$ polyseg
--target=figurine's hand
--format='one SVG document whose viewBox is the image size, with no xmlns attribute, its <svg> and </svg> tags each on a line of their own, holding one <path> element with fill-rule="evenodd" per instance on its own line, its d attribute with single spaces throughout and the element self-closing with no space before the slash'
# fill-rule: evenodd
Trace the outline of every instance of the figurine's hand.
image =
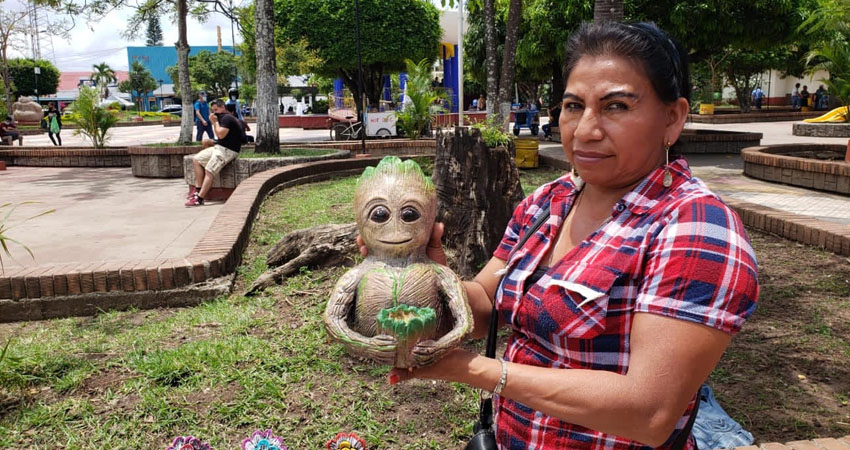
<svg viewBox="0 0 850 450">
<path fill-rule="evenodd" d="M 429 241 L 426 248 L 426 255 L 435 262 L 442 265 L 447 265 L 447 258 L 442 246 L 441 240 L 444 230 L 444 224 L 440 222 L 435 222 Z M 356 238 L 356 242 L 362 256 L 368 256 L 368 250 L 361 236 L 359 234 Z"/>
<path fill-rule="evenodd" d="M 445 353 L 445 349 L 439 349 L 435 340 L 424 340 L 417 343 L 412 350 L 414 360 L 417 367 L 421 367 L 428 366 L 439 360 L 441 356 Z"/>
<path fill-rule="evenodd" d="M 368 351 L 369 356 L 376 361 L 382 364 L 393 365 L 395 362 L 397 347 L 397 341 L 395 337 L 388 335 L 381 334 L 368 339 L 370 347 Z"/>
</svg>

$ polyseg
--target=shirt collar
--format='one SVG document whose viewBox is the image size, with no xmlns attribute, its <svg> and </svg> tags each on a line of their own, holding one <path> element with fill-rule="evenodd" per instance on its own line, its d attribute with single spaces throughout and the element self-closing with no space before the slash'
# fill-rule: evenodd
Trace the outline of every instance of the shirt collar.
<svg viewBox="0 0 850 450">
<path fill-rule="evenodd" d="M 634 214 L 644 214 L 659 203 L 663 198 L 667 194 L 692 177 L 688 162 L 681 156 L 673 160 L 666 166 L 660 166 L 652 171 L 632 190 L 625 195 L 622 200 L 623 204 Z M 670 187 L 664 187 L 663 182 L 665 167 L 668 168 L 673 180 Z"/>
<path fill-rule="evenodd" d="M 642 215 L 658 204 L 665 194 L 676 188 L 692 177 L 688 163 L 681 155 L 669 163 L 668 167 L 673 179 L 673 183 L 669 188 L 663 186 L 665 166 L 661 166 L 653 170 L 633 189 L 622 198 L 621 203 L 634 214 Z M 578 191 L 572 179 L 572 173 L 568 173 L 556 180 L 556 186 L 552 191 L 553 196 L 562 197 L 568 197 L 577 195 Z"/>
</svg>

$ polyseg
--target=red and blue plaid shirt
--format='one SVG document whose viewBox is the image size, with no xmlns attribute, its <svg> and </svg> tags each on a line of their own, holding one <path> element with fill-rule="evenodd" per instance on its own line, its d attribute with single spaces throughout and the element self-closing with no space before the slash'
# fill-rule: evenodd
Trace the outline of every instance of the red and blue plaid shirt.
<svg viewBox="0 0 850 450">
<path fill-rule="evenodd" d="M 536 269 L 555 239 L 578 193 L 569 174 L 539 188 L 519 205 L 494 256 L 508 262 L 495 300 L 502 319 L 512 327 L 504 358 L 515 363 L 554 368 L 603 370 L 623 374 L 628 371 L 630 331 L 635 313 L 645 312 L 693 322 L 735 334 L 755 309 L 758 292 L 756 259 L 740 218 L 699 180 L 692 176 L 686 161 L 680 157 L 669 165 L 674 180 L 670 188 L 663 187 L 663 168 L 656 169 L 614 206 L 611 219 L 556 263 L 523 295 L 525 281 Z M 500 449 L 645 449 L 641 443 L 602 433 L 556 419 L 507 398 L 496 397 L 496 433 Z M 519 250 L 513 248 L 549 204 L 551 216 Z M 660 448 L 669 448 L 689 420 L 694 404 L 692 400 L 668 442 Z M 686 448 L 693 448 L 692 437 Z"/>
</svg>

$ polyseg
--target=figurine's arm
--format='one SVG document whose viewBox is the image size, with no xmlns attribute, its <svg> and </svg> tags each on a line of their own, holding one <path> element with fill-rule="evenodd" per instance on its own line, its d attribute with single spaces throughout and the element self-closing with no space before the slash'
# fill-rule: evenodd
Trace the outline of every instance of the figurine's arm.
<svg viewBox="0 0 850 450">
<path fill-rule="evenodd" d="M 328 334 L 335 340 L 340 342 L 353 354 L 370 358 L 384 364 L 392 364 L 395 359 L 397 342 L 394 337 L 386 335 L 379 335 L 369 338 L 351 329 L 347 323 L 347 319 L 356 299 L 356 293 L 362 271 L 355 268 L 342 276 L 335 286 L 327 305 L 324 315 L 324 321 Z"/>
<path fill-rule="evenodd" d="M 435 264 L 434 267 L 440 292 L 444 294 L 447 300 L 447 306 L 454 320 L 454 327 L 437 341 L 422 341 L 414 347 L 413 352 L 418 366 L 427 366 L 440 359 L 448 351 L 460 345 L 463 339 L 473 331 L 473 320 L 472 311 L 468 303 L 465 289 L 459 277 L 447 267 Z"/>
</svg>

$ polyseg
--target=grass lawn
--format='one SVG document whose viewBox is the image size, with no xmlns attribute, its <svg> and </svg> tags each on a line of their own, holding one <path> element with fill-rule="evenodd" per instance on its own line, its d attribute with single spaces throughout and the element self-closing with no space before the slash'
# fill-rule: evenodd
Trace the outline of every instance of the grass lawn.
<svg viewBox="0 0 850 450">
<path fill-rule="evenodd" d="M 164 449 L 175 435 L 193 434 L 209 441 L 214 448 L 236 448 L 253 430 L 271 428 L 292 449 L 318 449 L 339 431 L 354 431 L 367 440 L 368 449 L 446 449 L 462 447 L 477 413 L 477 393 L 462 385 L 421 380 L 390 387 L 386 382 L 387 368 L 348 356 L 340 345 L 329 343 L 320 317 L 332 286 L 347 268 L 306 270 L 255 298 L 239 295 L 265 268 L 265 253 L 288 231 L 325 223 L 343 223 L 353 221 L 351 201 L 356 178 L 348 177 L 283 190 L 267 199 L 262 206 L 238 274 L 234 294 L 191 308 L 102 313 L 98 316 L 0 325 L 0 345 L 12 339 L 6 359 L 0 362 L 0 448 L 102 448 L 104 444 L 129 449 Z M 710 379 L 723 405 L 763 442 L 850 435 L 850 260 L 754 231 L 751 236 L 761 264 L 762 295 L 757 313 L 737 337 Z M 557 171 L 523 171 L 522 178 L 527 194 L 533 187 L 558 176 Z"/>
</svg>

